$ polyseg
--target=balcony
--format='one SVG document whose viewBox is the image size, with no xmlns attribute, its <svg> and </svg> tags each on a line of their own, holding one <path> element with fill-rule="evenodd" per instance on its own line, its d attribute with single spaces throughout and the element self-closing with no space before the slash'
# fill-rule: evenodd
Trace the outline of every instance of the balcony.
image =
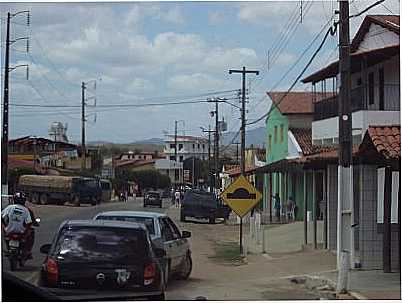
<svg viewBox="0 0 402 303">
<path fill-rule="evenodd" d="M 381 111 L 400 111 L 400 84 L 397 85 L 384 85 L 383 87 L 375 86 L 370 90 L 362 86 L 351 90 L 351 113 L 362 110 Z M 314 121 L 322 120 L 338 116 L 338 95 L 332 95 L 332 93 L 328 93 L 330 97 L 314 102 Z M 380 98 L 381 93 L 383 97 Z"/>
</svg>

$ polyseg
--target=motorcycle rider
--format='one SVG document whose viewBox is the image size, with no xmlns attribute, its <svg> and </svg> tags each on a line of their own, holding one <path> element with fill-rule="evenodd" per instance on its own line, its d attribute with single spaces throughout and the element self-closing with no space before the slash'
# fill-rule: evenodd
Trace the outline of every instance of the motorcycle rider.
<svg viewBox="0 0 402 303">
<path fill-rule="evenodd" d="M 6 236 L 13 234 L 21 234 L 24 243 L 23 250 L 23 255 L 27 258 L 32 258 L 31 251 L 33 244 L 34 240 L 34 236 L 33 229 L 31 228 L 33 221 L 31 214 L 31 212 L 33 216 L 33 212 L 29 208 L 25 206 L 26 198 L 23 193 L 17 192 L 14 196 L 14 204 L 8 205 L 2 212 L 2 229 L 5 233 Z"/>
</svg>

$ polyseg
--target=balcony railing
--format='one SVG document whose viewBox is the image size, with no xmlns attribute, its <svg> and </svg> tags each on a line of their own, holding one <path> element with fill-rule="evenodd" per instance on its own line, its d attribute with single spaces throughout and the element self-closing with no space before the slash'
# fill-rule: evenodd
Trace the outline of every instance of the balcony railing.
<svg viewBox="0 0 402 303">
<path fill-rule="evenodd" d="M 366 91 L 364 85 L 351 90 L 351 112 L 354 112 L 362 110 L 373 110 L 400 111 L 400 85 L 385 85 L 383 91 L 383 103 L 380 102 L 380 93 L 379 86 L 374 86 L 374 92 L 372 96 L 372 103 L 370 104 L 368 88 Z M 329 97 L 315 102 L 314 105 L 314 120 L 316 121 L 330 118 L 338 116 L 339 105 L 338 100 L 338 95 L 333 95 L 333 93 L 328 93 Z"/>
</svg>

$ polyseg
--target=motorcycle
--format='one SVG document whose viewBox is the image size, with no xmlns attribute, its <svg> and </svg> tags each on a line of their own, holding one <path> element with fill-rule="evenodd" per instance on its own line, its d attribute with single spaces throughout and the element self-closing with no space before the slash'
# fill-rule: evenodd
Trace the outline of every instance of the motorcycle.
<svg viewBox="0 0 402 303">
<path fill-rule="evenodd" d="M 18 266 L 22 267 L 26 264 L 25 263 L 29 258 L 30 257 L 23 254 L 23 250 L 26 240 L 23 234 L 10 234 L 5 237 L 5 238 L 7 250 L 6 255 L 8 257 L 10 264 L 10 268 L 11 272 L 16 270 Z M 36 218 L 35 222 L 33 226 L 39 226 L 40 220 L 40 218 Z"/>
</svg>

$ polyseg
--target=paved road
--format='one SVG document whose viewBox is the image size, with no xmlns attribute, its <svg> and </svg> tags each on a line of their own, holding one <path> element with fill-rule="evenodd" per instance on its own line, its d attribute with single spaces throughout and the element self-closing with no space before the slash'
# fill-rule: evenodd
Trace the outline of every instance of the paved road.
<svg viewBox="0 0 402 303">
<path fill-rule="evenodd" d="M 155 207 L 147 207 L 145 210 L 142 206 L 143 198 L 136 198 L 136 200 L 130 200 L 127 202 L 120 202 L 114 201 L 94 206 L 83 204 L 79 207 L 70 206 L 48 205 L 29 205 L 33 209 L 36 216 L 41 218 L 40 227 L 36 229 L 36 237 L 33 249 L 33 260 L 28 261 L 25 267 L 17 270 L 15 275 L 31 283 L 36 283 L 40 267 L 44 259 L 44 255 L 40 253 L 40 248 L 43 244 L 50 243 L 59 227 L 62 222 L 68 219 L 90 219 L 100 212 L 114 210 L 144 210 L 150 211 L 165 212 L 170 205 L 169 201 L 164 201 L 162 209 Z M 2 257 L 2 265 L 5 270 L 9 270 L 8 260 Z"/>
</svg>

